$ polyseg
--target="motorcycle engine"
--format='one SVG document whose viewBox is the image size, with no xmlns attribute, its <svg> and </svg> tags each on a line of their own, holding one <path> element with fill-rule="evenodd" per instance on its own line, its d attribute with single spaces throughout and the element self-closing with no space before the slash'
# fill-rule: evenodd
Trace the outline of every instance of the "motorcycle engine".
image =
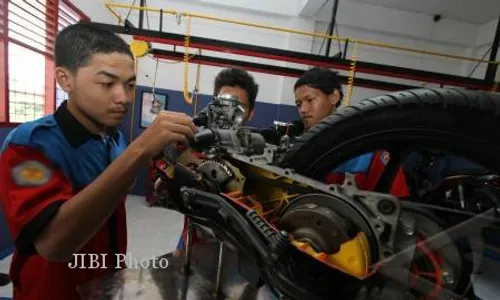
<svg viewBox="0 0 500 300">
<path fill-rule="evenodd" d="M 174 182 L 177 188 L 172 194 L 180 194 L 180 185 L 186 185 L 205 192 L 202 197 L 221 197 L 226 203 L 214 205 L 214 198 L 202 201 L 208 206 L 198 208 L 197 212 L 189 211 L 190 215 L 204 214 L 202 219 L 214 218 L 229 204 L 232 211 L 236 211 L 247 220 L 244 226 L 253 225 L 253 232 L 261 232 L 265 238 L 277 236 L 278 245 L 284 231 L 295 251 L 285 267 L 290 272 L 286 275 L 310 290 L 323 290 L 322 294 L 333 294 L 336 288 L 330 282 L 342 282 L 344 295 L 350 299 L 358 292 L 360 282 L 371 275 L 373 263 L 391 254 L 391 248 L 380 246 L 394 244 L 395 230 L 400 211 L 397 202 L 382 195 L 373 196 L 357 190 L 351 181 L 346 182 L 345 186 L 334 188 L 330 186 L 310 182 L 285 170 L 272 166 L 277 156 L 288 144 L 276 146 L 267 144 L 262 136 L 249 128 L 241 126 L 245 111 L 236 98 L 228 95 L 219 95 L 193 120 L 200 129 L 188 149 L 180 149 L 176 146 L 170 146 L 163 151 L 164 161 L 156 166 L 163 177 Z M 270 239 L 271 251 L 282 251 L 274 245 L 276 240 Z M 220 226 L 231 232 L 237 229 Z M 316 274 L 312 280 L 310 274 Z M 177 200 L 180 205 L 184 200 Z M 208 212 L 213 207 L 215 212 Z"/>
</svg>

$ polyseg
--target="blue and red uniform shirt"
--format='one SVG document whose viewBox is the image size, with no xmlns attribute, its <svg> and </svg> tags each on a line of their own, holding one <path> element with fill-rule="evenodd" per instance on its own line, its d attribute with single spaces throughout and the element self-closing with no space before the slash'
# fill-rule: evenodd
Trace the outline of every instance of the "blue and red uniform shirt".
<svg viewBox="0 0 500 300">
<path fill-rule="evenodd" d="M 96 179 L 113 160 L 125 150 L 126 144 L 124 136 L 117 130 L 113 130 L 107 136 L 94 135 L 75 119 L 64 102 L 55 113 L 32 122 L 24 123 L 10 132 L 0 150 L 0 201 L 15 248 L 10 271 L 10 275 L 13 285 L 14 299 L 44 299 L 59 300 L 80 299 L 76 288 L 92 280 L 109 274 L 117 269 L 116 254 L 125 254 L 127 242 L 126 218 L 124 201 L 121 202 L 110 218 L 90 240 L 79 250 L 78 254 L 97 254 L 102 257 L 106 255 L 106 265 L 95 269 L 69 268 L 75 260 L 68 262 L 51 262 L 38 254 L 34 246 L 34 240 L 63 204 Z"/>
</svg>

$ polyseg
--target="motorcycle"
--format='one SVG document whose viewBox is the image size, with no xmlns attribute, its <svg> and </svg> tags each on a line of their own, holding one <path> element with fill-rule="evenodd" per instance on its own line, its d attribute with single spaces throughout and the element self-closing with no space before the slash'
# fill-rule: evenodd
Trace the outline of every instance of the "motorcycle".
<svg viewBox="0 0 500 300">
<path fill-rule="evenodd" d="M 227 95 L 219 95 L 194 119 L 201 129 L 188 146 L 174 145 L 167 147 L 154 163 L 157 175 L 164 183 L 164 205 L 185 215 L 191 223 L 211 231 L 218 239 L 229 243 L 258 270 L 260 285 L 265 284 L 278 299 L 475 299 L 472 278 L 481 263 L 482 247 L 481 233 L 483 228 L 495 226 L 498 219 L 496 194 L 489 194 L 481 200 L 465 200 L 464 196 L 452 197 L 453 191 L 465 186 L 484 188 L 484 181 L 493 184 L 500 169 L 500 141 L 496 137 L 496 129 L 500 123 L 500 94 L 452 89 L 415 89 L 367 99 L 341 109 L 298 137 L 289 136 L 286 123 L 277 124 L 271 131 L 242 126 L 244 112 L 237 100 Z M 479 173 L 462 173 L 459 177 L 445 176 L 431 185 L 421 184 L 430 173 L 422 171 L 422 163 L 406 168 L 409 158 L 429 153 L 461 156 L 487 170 Z M 387 152 L 383 170 L 372 190 L 358 188 L 355 174 L 346 173 L 341 183 L 325 183 L 324 178 L 351 159 L 378 151 Z M 397 197 L 390 192 L 396 176 L 403 168 L 408 179 L 409 193 L 404 197 Z M 460 221 L 451 222 L 444 216 L 460 216 Z M 268 143 L 268 136 L 279 143 Z M 466 255 L 472 253 L 472 262 Z"/>
</svg>

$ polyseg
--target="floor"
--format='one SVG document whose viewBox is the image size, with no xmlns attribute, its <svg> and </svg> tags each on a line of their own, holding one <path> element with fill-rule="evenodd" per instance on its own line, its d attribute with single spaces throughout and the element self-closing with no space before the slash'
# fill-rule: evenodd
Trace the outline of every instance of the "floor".
<svg viewBox="0 0 500 300">
<path fill-rule="evenodd" d="M 127 213 L 129 228 L 129 254 L 138 260 L 145 259 L 149 259 L 172 251 L 175 247 L 183 225 L 182 216 L 178 213 L 157 207 L 149 207 L 145 202 L 143 197 L 134 196 L 130 196 L 127 200 Z M 496 300 L 500 298 L 500 263 L 485 257 L 479 277 L 475 281 L 475 286 L 478 297 L 483 300 Z M 12 287 L 10 286 L 0 287 L 0 300 L 4 297 L 12 297 Z M 0 261 L 0 273 L 8 273 L 10 262 L 10 257 Z"/>
<path fill-rule="evenodd" d="M 176 212 L 157 207 L 149 207 L 145 202 L 144 197 L 134 196 L 129 196 L 126 203 L 127 209 L 128 235 L 128 254 L 138 261 L 155 257 L 171 252 L 175 247 L 182 229 L 183 223 L 182 215 Z M 12 297 L 12 288 L 10 284 L 9 286 L 0 287 L 0 300 L 4 297 Z M 10 256 L 0 262 L 0 273 L 8 273 L 10 262 Z"/>
</svg>

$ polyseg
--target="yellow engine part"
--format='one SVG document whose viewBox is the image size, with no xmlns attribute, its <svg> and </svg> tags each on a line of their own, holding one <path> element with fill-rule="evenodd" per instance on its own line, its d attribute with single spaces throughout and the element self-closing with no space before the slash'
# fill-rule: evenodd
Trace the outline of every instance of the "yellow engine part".
<svg viewBox="0 0 500 300">
<path fill-rule="evenodd" d="M 294 197 L 298 196 L 298 194 L 289 194 L 286 188 L 278 186 L 279 184 L 275 186 L 271 185 L 264 185 L 254 184 L 250 189 L 252 194 L 262 201 L 262 203 L 265 209 L 266 218 L 272 219 L 278 215 Z M 249 173 L 253 175 L 254 178 L 264 178 L 289 184 L 295 183 L 292 179 L 286 178 L 255 166 L 248 166 Z"/>
<path fill-rule="evenodd" d="M 281 180 L 284 182 L 288 183 L 292 183 L 294 181 L 288 178 L 284 178 L 279 175 L 273 173 L 261 168 L 254 166 L 249 166 L 249 170 L 250 172 L 262 177 L 275 180 Z"/>
<path fill-rule="evenodd" d="M 151 46 L 149 45 L 151 44 L 146 41 L 138 40 L 133 39 L 130 45 L 130 49 L 132 53 L 135 57 L 142 57 L 148 54 L 150 50 Z"/>
<path fill-rule="evenodd" d="M 235 178 L 230 181 L 227 185 L 226 187 L 227 191 L 232 192 L 243 192 L 244 187 L 246 178 L 243 175 L 240 170 L 227 161 L 223 161 L 225 165 L 230 168 L 233 173 Z"/>
<path fill-rule="evenodd" d="M 342 244 L 340 251 L 332 255 L 328 255 L 323 252 L 317 252 L 307 243 L 293 240 L 292 243 L 300 250 L 308 254 L 322 262 L 345 273 L 360 279 L 364 279 L 368 276 L 371 262 L 369 243 L 365 233 L 361 232 L 354 238 Z"/>
<path fill-rule="evenodd" d="M 254 210 L 257 214 L 261 215 L 263 213 L 263 209 L 261 204 L 260 202 L 256 200 L 254 196 L 248 195 L 249 196 L 244 195 L 242 191 L 233 191 L 231 192 L 225 194 L 225 195 L 230 198 L 237 203 L 251 210 Z"/>
</svg>

